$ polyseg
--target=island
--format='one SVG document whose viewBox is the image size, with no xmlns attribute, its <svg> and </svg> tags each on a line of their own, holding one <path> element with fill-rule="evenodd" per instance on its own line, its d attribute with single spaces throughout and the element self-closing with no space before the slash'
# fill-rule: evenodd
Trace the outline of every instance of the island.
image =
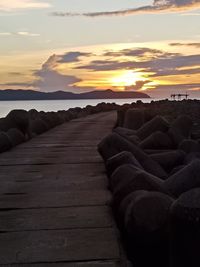
<svg viewBox="0 0 200 267">
<path fill-rule="evenodd" d="M 67 99 L 65 100 L 82 99 L 135 99 L 150 98 L 150 96 L 146 94 L 141 92 L 129 91 L 114 91 L 109 89 L 107 90 L 96 90 L 88 92 L 80 93 L 74 93 L 65 91 L 45 92 L 30 90 L 18 90 L 8 89 L 6 90 L 0 90 L 0 101 L 29 100 L 60 100 Z"/>
</svg>

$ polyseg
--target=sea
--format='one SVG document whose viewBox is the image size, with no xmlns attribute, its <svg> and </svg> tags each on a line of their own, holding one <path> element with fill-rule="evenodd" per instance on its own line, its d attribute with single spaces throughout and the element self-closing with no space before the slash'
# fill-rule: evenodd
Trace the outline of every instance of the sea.
<svg viewBox="0 0 200 267">
<path fill-rule="evenodd" d="M 16 109 L 22 109 L 26 110 L 35 109 L 39 111 L 45 111 L 45 112 L 49 111 L 68 110 L 69 108 L 80 107 L 82 108 L 88 106 L 86 105 L 90 105 L 94 106 L 101 102 L 110 103 L 115 103 L 121 105 L 125 104 L 126 103 L 131 103 L 136 102 L 140 100 L 145 103 L 149 103 L 153 100 L 158 100 L 160 99 L 145 98 L 143 99 L 96 99 L 72 100 L 50 100 L 20 101 L 0 101 L 0 117 L 5 117 L 11 110 Z"/>
</svg>

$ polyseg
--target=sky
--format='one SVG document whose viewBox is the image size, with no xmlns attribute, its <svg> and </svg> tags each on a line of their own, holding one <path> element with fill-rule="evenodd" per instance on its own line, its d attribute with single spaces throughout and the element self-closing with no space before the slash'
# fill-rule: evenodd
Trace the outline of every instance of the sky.
<svg viewBox="0 0 200 267">
<path fill-rule="evenodd" d="M 188 93 L 193 97 L 200 97 L 200 0 L 57 0 L 0 0 L 0 89 L 30 89 L 48 92 L 63 90 L 77 93 L 94 90 L 104 90 L 109 89 L 121 91 L 135 91 L 144 92 L 153 97 L 169 97 L 171 93 Z"/>
</svg>

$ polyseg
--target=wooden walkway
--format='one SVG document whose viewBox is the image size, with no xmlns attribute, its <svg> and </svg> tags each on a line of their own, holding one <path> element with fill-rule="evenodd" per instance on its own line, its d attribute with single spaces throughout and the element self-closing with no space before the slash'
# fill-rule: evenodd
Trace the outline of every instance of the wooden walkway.
<svg viewBox="0 0 200 267">
<path fill-rule="evenodd" d="M 55 128 L 17 147 L 10 151 L 0 155 L 0 266 L 10 266 L 69 267 L 109 267 L 126 266 L 120 244 L 118 232 L 113 221 L 112 214 L 108 204 L 111 196 L 107 188 L 107 180 L 102 160 L 97 151 L 97 144 L 111 129 L 115 120 L 115 112 L 97 114 L 71 121 Z"/>
</svg>

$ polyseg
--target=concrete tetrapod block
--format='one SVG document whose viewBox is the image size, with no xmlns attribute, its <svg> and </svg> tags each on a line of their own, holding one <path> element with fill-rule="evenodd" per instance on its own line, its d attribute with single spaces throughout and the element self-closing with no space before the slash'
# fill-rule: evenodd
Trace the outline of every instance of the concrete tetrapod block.
<svg viewBox="0 0 200 267">
<path fill-rule="evenodd" d="M 175 150 L 173 151 L 167 152 L 155 154 L 152 154 L 151 157 L 154 161 L 158 162 L 167 172 L 169 172 L 175 167 L 178 165 L 184 164 L 183 163 L 186 155 L 183 151 L 179 150 Z"/>
<path fill-rule="evenodd" d="M 171 208 L 170 215 L 170 267 L 196 267 L 200 266 L 200 255 L 199 251 L 200 245 L 200 188 L 196 188 L 185 193 L 180 196 L 174 203 Z"/>
<path fill-rule="evenodd" d="M 140 141 L 139 137 L 136 135 L 136 131 L 131 130 L 126 128 L 120 127 L 118 127 L 114 129 L 113 132 L 118 134 L 119 135 L 123 137 L 131 142 L 136 145 L 139 145 Z"/>
<path fill-rule="evenodd" d="M 188 164 L 192 162 L 192 161 L 196 159 L 200 159 L 200 152 L 192 152 L 187 154 L 186 153 L 185 161 L 184 159 L 184 164 Z"/>
<path fill-rule="evenodd" d="M 125 136 L 131 136 L 136 134 L 136 131 L 122 127 L 115 127 L 113 131 L 120 135 Z"/>
<path fill-rule="evenodd" d="M 166 180 L 164 182 L 164 188 L 171 194 L 176 197 L 178 197 L 183 193 L 196 187 L 200 187 L 200 160 L 196 159 L 191 162 L 191 163 L 187 165 L 179 171 L 175 173 L 175 174 L 171 176 Z"/>
<path fill-rule="evenodd" d="M 4 152 L 12 148 L 12 145 L 10 140 L 7 134 L 3 132 L 0 132 L 0 153 L 3 152 Z"/>
<path fill-rule="evenodd" d="M 127 195 L 121 202 L 118 208 L 117 210 L 116 208 L 116 218 L 118 226 L 124 233 L 125 230 L 125 218 L 126 212 L 130 203 L 138 196 L 137 192 L 139 192 L 140 195 L 145 194 L 146 194 L 147 191 L 145 190 L 137 190 L 139 191 L 134 191 Z"/>
<path fill-rule="evenodd" d="M 157 131 L 165 132 L 169 129 L 169 125 L 168 123 L 163 117 L 159 116 L 155 116 L 154 118 L 143 125 L 137 132 L 138 137 L 142 140 L 146 138 L 153 133 Z"/>
<path fill-rule="evenodd" d="M 166 134 L 162 132 L 158 131 L 156 131 L 146 138 L 140 143 L 140 147 L 144 149 L 171 149 L 173 144 L 169 136 Z"/>
<path fill-rule="evenodd" d="M 179 116 L 172 124 L 168 132 L 169 136 L 171 137 L 173 141 L 175 146 L 178 146 L 184 139 L 188 139 L 190 137 L 193 124 L 193 123 L 190 117 L 185 115 L 181 115 L 183 116 Z"/>
<path fill-rule="evenodd" d="M 12 126 L 11 128 L 16 128 L 18 129 L 25 135 L 29 133 L 29 115 L 27 111 L 18 109 L 20 110 L 13 110 L 9 112 L 5 119 L 9 121 L 10 122 Z"/>
<path fill-rule="evenodd" d="M 115 133 L 112 133 L 105 138 L 99 143 L 98 148 L 99 152 L 102 156 L 105 161 L 109 158 L 120 152 L 124 151 L 128 151 L 132 153 L 145 170 L 152 174 L 161 178 L 166 178 L 167 176 L 166 172 L 163 169 L 160 165 L 143 152 L 141 148 L 140 148 L 121 136 Z"/>
<path fill-rule="evenodd" d="M 14 146 L 15 146 L 20 144 L 24 142 L 25 142 L 25 137 L 21 131 L 16 128 L 12 128 L 8 130 L 7 133 L 8 136 L 13 147 Z"/>
<path fill-rule="evenodd" d="M 144 110 L 140 109 L 128 109 L 125 115 L 125 117 L 123 127 L 128 128 L 134 130 L 138 130 L 144 123 Z"/>
<path fill-rule="evenodd" d="M 30 129 L 31 133 L 33 133 L 38 134 L 38 135 L 43 133 L 47 131 L 49 128 L 46 122 L 39 118 L 34 119 L 36 120 L 31 120 L 30 123 Z"/>
<path fill-rule="evenodd" d="M 117 118 L 116 127 L 119 127 L 117 126 L 122 127 L 123 127 L 125 115 L 127 111 L 127 108 L 121 108 L 117 110 Z"/>
<path fill-rule="evenodd" d="M 134 191 L 141 190 L 164 192 L 163 184 L 162 180 L 152 175 L 147 172 L 129 164 L 125 165 L 123 165 L 118 168 L 113 174 L 111 177 L 110 181 L 111 183 L 111 187 L 113 191 L 113 208 L 117 210 L 121 202 L 126 196 Z"/>
<path fill-rule="evenodd" d="M 137 191 L 132 196 L 132 200 L 130 202 L 126 211 L 124 222 L 125 227 L 126 237 L 128 241 L 129 253 L 134 261 L 134 258 L 140 265 L 138 266 L 157 266 L 159 267 L 168 266 L 169 251 L 168 240 L 168 223 L 170 208 L 174 200 L 167 195 L 159 192 Z"/>
<path fill-rule="evenodd" d="M 200 145 L 197 141 L 190 139 L 186 139 L 182 141 L 179 145 L 179 149 L 187 153 L 198 152 L 200 152 Z"/>
<path fill-rule="evenodd" d="M 127 151 L 122 151 L 124 152 L 121 152 L 108 159 L 106 163 L 106 168 L 108 176 L 111 176 L 114 171 L 120 166 L 124 164 L 130 164 L 139 168 L 143 169 L 143 168 L 139 162 L 137 160 L 132 153 Z"/>
</svg>

